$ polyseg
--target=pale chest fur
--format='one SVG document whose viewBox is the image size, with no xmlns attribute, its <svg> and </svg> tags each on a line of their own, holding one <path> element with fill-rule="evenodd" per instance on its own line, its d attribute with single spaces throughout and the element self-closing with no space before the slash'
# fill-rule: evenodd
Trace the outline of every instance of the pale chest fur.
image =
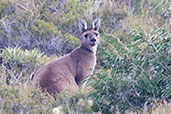
<svg viewBox="0 0 171 114">
<path fill-rule="evenodd" d="M 96 57 L 95 55 L 95 59 L 93 63 L 93 69 L 92 70 L 94 71 L 96 64 Z"/>
<path fill-rule="evenodd" d="M 92 70 L 94 71 L 96 64 L 96 55 L 97 45 L 93 47 L 92 47 L 91 51 L 92 50 L 94 54 L 94 61 L 92 62 L 93 66 L 92 64 L 93 68 Z"/>
</svg>

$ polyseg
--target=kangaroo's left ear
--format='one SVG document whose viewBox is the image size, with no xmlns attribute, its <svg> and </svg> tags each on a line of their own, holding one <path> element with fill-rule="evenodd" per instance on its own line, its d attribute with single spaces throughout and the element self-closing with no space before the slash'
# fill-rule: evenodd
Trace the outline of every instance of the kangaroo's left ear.
<svg viewBox="0 0 171 114">
<path fill-rule="evenodd" d="M 93 21 L 92 26 L 92 28 L 97 31 L 99 30 L 100 26 L 100 20 L 101 19 L 97 18 Z"/>
</svg>

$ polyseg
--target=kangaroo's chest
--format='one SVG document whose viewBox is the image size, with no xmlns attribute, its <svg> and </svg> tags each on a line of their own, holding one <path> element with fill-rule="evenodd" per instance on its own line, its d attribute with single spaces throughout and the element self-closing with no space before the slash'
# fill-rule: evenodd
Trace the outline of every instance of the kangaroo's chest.
<svg viewBox="0 0 171 114">
<path fill-rule="evenodd" d="M 91 74 L 92 73 L 95 67 L 96 63 L 96 56 L 88 56 L 90 57 L 85 57 L 81 58 L 80 62 L 78 66 L 80 70 L 83 70 L 81 71 L 85 73 L 88 74 L 86 73 Z"/>
</svg>

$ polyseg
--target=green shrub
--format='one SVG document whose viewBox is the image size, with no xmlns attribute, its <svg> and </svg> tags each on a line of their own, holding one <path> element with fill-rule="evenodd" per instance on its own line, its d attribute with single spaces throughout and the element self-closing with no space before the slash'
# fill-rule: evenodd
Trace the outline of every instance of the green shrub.
<svg viewBox="0 0 171 114">
<path fill-rule="evenodd" d="M 169 114 L 171 111 L 171 103 L 169 103 L 165 101 L 163 103 L 157 104 L 157 107 L 152 109 L 152 110 L 151 114 L 160 114 L 158 113 Z"/>
<path fill-rule="evenodd" d="M 6 64 L 9 62 L 13 62 L 16 63 L 24 65 L 22 66 L 27 66 L 31 64 L 35 64 L 33 65 L 39 67 L 42 66 L 48 59 L 49 58 L 38 50 L 39 49 L 33 48 L 35 49 L 28 51 L 30 50 L 23 50 L 20 48 L 7 48 L 3 50 L 2 51 L 1 56 L 3 60 L 3 63 Z"/>
<path fill-rule="evenodd" d="M 5 9 L 7 5 L 7 3 L 6 2 L 2 2 L 2 4 L 0 1 L 0 19 L 5 16 Z"/>
<path fill-rule="evenodd" d="M 0 112 L 9 114 L 22 113 L 48 114 L 52 114 L 54 108 L 59 108 L 61 113 L 68 113 L 72 114 L 79 113 L 87 113 L 91 114 L 92 112 L 91 108 L 89 107 L 92 105 L 92 101 L 87 98 L 87 94 L 88 94 L 85 90 L 81 89 L 77 89 L 79 90 L 74 93 L 75 92 L 68 91 L 61 93 L 56 96 L 56 100 L 51 96 L 46 93 L 42 93 L 38 88 L 35 88 L 35 86 L 30 79 L 30 74 L 35 72 L 38 68 L 47 62 L 52 61 L 37 49 L 32 50 L 28 51 L 29 50 L 23 50 L 19 48 L 7 48 L 2 51 L 1 56 L 3 60 L 3 61 L 0 67 L 0 100 Z"/>
<path fill-rule="evenodd" d="M 48 35 L 53 34 L 54 36 L 57 35 L 58 31 L 57 33 L 57 28 L 52 24 L 48 22 L 46 22 L 42 20 L 36 20 L 34 23 L 34 29 L 33 27 L 36 36 L 44 36 L 46 38 L 52 38 Z"/>
<path fill-rule="evenodd" d="M 170 75 L 170 33 L 165 32 L 169 30 L 170 8 L 170 4 L 168 0 L 163 1 L 157 0 L 153 0 L 149 1 L 145 0 L 116 0 L 118 1 L 110 0 L 54 0 L 32 0 L 28 2 L 27 0 L 22 1 L 0 0 L 0 48 L 9 46 L 14 47 L 18 46 L 24 49 L 32 49 L 37 47 L 46 54 L 51 55 L 60 55 L 67 53 L 80 44 L 78 38 L 80 35 L 77 24 L 78 18 L 85 18 L 90 26 L 92 20 L 97 17 L 101 17 L 101 25 L 100 32 L 102 36 L 100 46 L 98 47 L 97 58 L 97 67 L 98 71 L 88 79 L 88 85 L 92 87 L 90 94 L 94 102 L 92 109 L 103 113 L 114 113 L 117 109 L 123 113 L 125 110 L 142 111 L 144 106 L 151 106 L 152 102 L 157 102 L 164 99 L 170 101 L 171 88 Z M 30 84 L 29 76 L 41 66 L 49 60 L 49 58 L 36 49 L 28 51 L 29 50 L 22 50 L 19 48 L 5 48 L 1 54 L 3 61 L 2 65 L 0 67 L 0 94 L 0 112 L 5 113 L 52 113 L 52 109 L 55 107 L 62 107 L 62 111 L 66 113 L 92 113 L 88 101 L 87 95 L 80 93 L 72 98 L 73 96 L 61 95 L 55 105 L 51 98 L 47 98 L 38 90 L 31 90 L 28 94 L 27 91 L 31 89 L 26 89 Z M 166 29 L 160 29 L 152 30 L 158 26 Z M 48 102 L 46 107 L 42 102 L 45 98 L 45 103 Z M 80 102 L 76 101 L 81 98 Z M 26 92 L 24 96 L 21 95 Z"/>
<path fill-rule="evenodd" d="M 166 101 L 162 102 L 164 103 L 152 104 L 152 108 L 153 107 L 149 113 L 149 111 L 146 105 L 144 108 L 143 111 L 144 114 L 170 114 L 171 108 L 171 103 L 170 103 Z M 140 112 L 134 113 L 136 112 L 128 111 L 127 110 L 126 114 L 140 114 Z"/>
<path fill-rule="evenodd" d="M 60 112 L 60 114 L 71 114 L 80 113 L 87 114 L 91 114 L 93 113 L 90 107 L 92 104 L 92 100 L 88 99 L 87 98 L 87 93 L 84 91 L 79 91 L 75 93 L 73 93 L 69 91 L 62 93 L 61 93 L 56 96 L 56 100 L 51 96 L 45 93 L 42 93 L 39 89 L 35 88 L 33 84 L 31 82 L 17 83 L 14 85 L 7 85 L 6 82 L 5 75 L 2 75 L 1 73 L 0 80 L 0 85 L 1 83 L 0 90 L 0 112 L 4 114 L 4 113 L 8 114 L 25 113 L 29 113 L 34 114 L 32 113 L 39 114 L 52 114 L 52 112 L 56 112 L 53 110 L 57 107 Z"/>
<path fill-rule="evenodd" d="M 81 0 L 69 0 L 64 3 L 64 7 L 60 7 L 60 9 L 58 9 L 60 12 L 59 16 L 60 15 L 61 17 L 56 19 L 55 25 L 57 25 L 58 26 L 60 30 L 68 31 L 69 33 L 69 31 L 72 27 L 73 25 L 77 27 L 77 29 L 78 29 L 77 25 L 74 25 L 74 22 L 79 18 L 83 18 L 92 19 L 92 17 L 90 13 L 91 12 L 93 3 L 94 3 L 93 0 L 89 0 L 85 2 L 86 1 L 82 2 Z M 75 32 L 74 30 L 73 32 Z"/>
<path fill-rule="evenodd" d="M 87 85 L 92 87 L 89 97 L 93 98 L 94 104 L 91 108 L 95 111 L 100 111 L 105 114 L 112 113 L 116 112 L 117 108 L 123 113 L 127 110 L 141 110 L 146 105 L 150 106 L 151 102 L 152 103 L 160 102 L 165 99 L 169 101 L 171 97 L 171 81 L 170 74 L 171 76 L 170 66 L 171 62 L 170 60 L 171 56 L 170 51 L 170 45 L 169 47 L 171 37 L 169 33 L 163 29 L 159 28 L 152 31 L 145 35 L 142 30 L 132 30 L 129 34 L 128 42 L 125 44 L 117 38 L 116 38 L 111 35 L 106 35 L 102 37 L 109 43 L 104 45 L 106 47 L 100 47 L 98 54 L 99 58 L 104 69 L 98 71 L 98 72 L 91 76 L 87 79 L 88 83 Z"/>
<path fill-rule="evenodd" d="M 78 91 L 73 92 L 69 91 L 66 91 L 57 95 L 58 106 L 55 108 L 58 108 L 61 114 L 74 114 L 78 113 L 87 114 L 93 114 L 93 110 L 92 112 L 91 107 L 93 103 L 93 101 L 87 97 L 88 93 L 86 89 L 80 88 L 79 87 Z"/>
<path fill-rule="evenodd" d="M 32 50 L 23 50 L 20 48 L 7 48 L 1 51 L 3 52 L 0 55 L 2 58 L 3 62 L 1 66 L 2 66 L 2 69 L 1 69 L 4 74 L 6 74 L 7 83 L 10 84 L 15 83 L 13 84 L 18 83 L 23 81 L 27 81 L 29 80 L 29 76 L 30 74 L 35 72 L 38 68 L 44 64 L 49 60 L 47 56 L 42 53 L 37 49 L 36 48 Z"/>
<path fill-rule="evenodd" d="M 50 113 L 52 114 L 53 107 L 57 106 L 56 105 L 56 103 L 53 98 L 49 96 L 45 96 L 41 91 L 37 89 L 32 87 L 31 84 L 26 83 L 24 84 L 15 84 L 15 86 L 10 86 L 6 84 L 2 77 L 0 79 L 0 85 L 1 83 L 0 90 L 0 112 L 4 114 L 8 114 L 25 113 L 32 113 L 41 114 L 39 113 L 46 114 Z"/>
<path fill-rule="evenodd" d="M 79 38 L 76 37 L 71 34 L 67 33 L 65 34 L 64 34 L 60 37 L 62 38 L 70 45 L 74 46 L 75 47 L 80 45 L 80 41 Z"/>
<path fill-rule="evenodd" d="M 66 93 L 61 93 L 57 95 L 56 100 L 51 96 L 41 92 L 40 90 L 35 88 L 34 85 L 29 82 L 30 83 L 23 83 L 12 85 L 10 86 L 6 84 L 6 80 L 1 75 L 0 80 L 0 85 L 1 83 L 0 90 L 0 112 L 4 114 L 4 113 L 8 114 L 25 113 L 29 113 L 34 114 L 32 113 L 39 114 L 52 114 L 54 108 L 58 108 L 60 109 L 60 113 L 66 114 L 70 113 L 71 114 L 79 113 L 88 114 L 86 113 L 91 114 L 92 112 L 91 107 L 90 109 L 91 104 L 87 98 L 85 92 L 79 92 L 75 94 L 70 92 Z"/>
<path fill-rule="evenodd" d="M 36 36 L 40 37 L 41 35 L 43 39 L 44 38 L 50 38 L 52 37 L 48 35 L 58 36 L 63 39 L 70 45 L 74 45 L 78 46 L 80 43 L 79 39 L 76 37 L 69 33 L 62 33 L 58 30 L 57 30 L 56 26 L 48 22 L 46 22 L 42 20 L 36 20 L 34 23 L 34 29 L 33 27 Z"/>
</svg>

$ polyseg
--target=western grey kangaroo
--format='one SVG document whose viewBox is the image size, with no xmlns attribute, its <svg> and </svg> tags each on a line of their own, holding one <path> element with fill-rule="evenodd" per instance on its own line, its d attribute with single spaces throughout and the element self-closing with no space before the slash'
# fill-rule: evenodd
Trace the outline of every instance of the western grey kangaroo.
<svg viewBox="0 0 171 114">
<path fill-rule="evenodd" d="M 69 87 L 73 88 L 74 87 L 78 87 L 85 78 L 92 73 L 95 67 L 96 63 L 96 53 L 97 47 L 99 43 L 99 35 L 98 30 L 100 26 L 100 18 L 99 20 L 98 18 L 93 21 L 92 25 L 88 29 L 86 21 L 82 19 L 79 19 L 79 28 L 82 33 L 81 36 L 81 45 L 75 49 L 70 53 L 46 65 L 40 68 L 37 72 L 33 78 L 33 80 L 40 89 L 49 93 L 50 94 L 55 94 L 60 92 L 63 91 Z"/>
</svg>

